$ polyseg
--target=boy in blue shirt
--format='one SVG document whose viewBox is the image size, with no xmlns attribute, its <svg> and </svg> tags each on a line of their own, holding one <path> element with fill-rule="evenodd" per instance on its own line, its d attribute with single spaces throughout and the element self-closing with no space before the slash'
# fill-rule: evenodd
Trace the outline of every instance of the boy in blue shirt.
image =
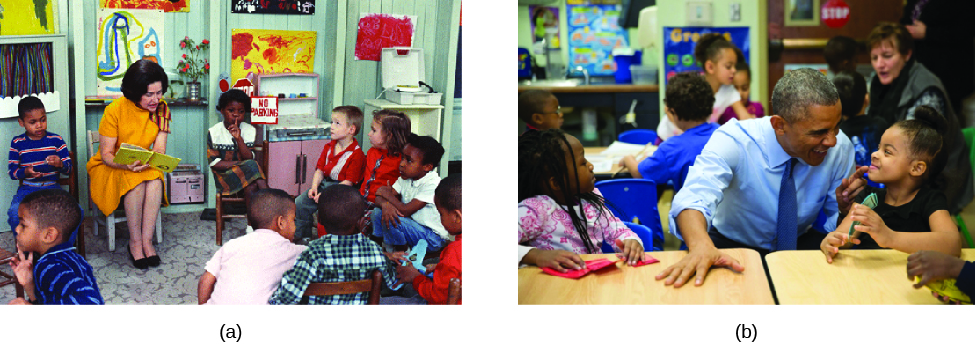
<svg viewBox="0 0 975 344">
<path fill-rule="evenodd" d="M 48 189 L 60 189 L 57 183 L 61 173 L 70 173 L 72 166 L 67 145 L 61 136 L 47 131 L 47 123 L 46 112 L 43 104 L 39 98 L 31 96 L 21 99 L 18 105 L 18 123 L 25 129 L 25 133 L 14 137 L 11 141 L 8 162 L 8 175 L 14 180 L 23 180 L 23 185 L 19 187 L 11 202 L 7 213 L 11 231 L 18 226 L 18 206 L 23 198 L 29 194 L 39 190 Z M 15 239 L 17 234 L 14 230 Z"/>
<path fill-rule="evenodd" d="M 675 193 L 681 189 L 690 167 L 701 152 L 718 125 L 707 121 L 711 115 L 715 97 L 708 81 L 695 73 L 679 73 L 669 80 L 664 100 L 668 119 L 684 132 L 680 135 L 673 137 L 663 142 L 651 156 L 638 163 L 633 155 L 626 156 L 620 162 L 620 166 L 625 166 L 635 178 L 642 178 L 654 181 L 659 186 L 672 179 Z"/>
<path fill-rule="evenodd" d="M 66 191 L 59 189 L 50 189 L 35 192 L 25 197 L 19 206 L 19 223 L 15 230 L 18 234 L 16 241 L 18 254 L 11 263 L 13 269 L 18 281 L 24 288 L 27 299 L 17 298 L 9 304 L 51 304 L 55 305 L 76 304 L 104 304 L 91 267 L 75 250 L 69 239 L 82 223 L 83 213 L 76 200 Z M 35 255 L 41 255 L 35 265 L 33 259 Z"/>
</svg>

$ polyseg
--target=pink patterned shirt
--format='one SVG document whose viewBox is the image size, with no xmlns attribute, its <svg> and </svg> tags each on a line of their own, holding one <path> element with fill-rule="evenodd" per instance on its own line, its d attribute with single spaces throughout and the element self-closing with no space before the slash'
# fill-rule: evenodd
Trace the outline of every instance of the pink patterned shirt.
<svg viewBox="0 0 975 344">
<path fill-rule="evenodd" d="M 519 244 L 546 250 L 564 250 L 580 254 L 603 252 L 587 252 L 586 247 L 572 223 L 571 217 L 565 208 L 550 197 L 541 195 L 526 199 L 519 203 Z M 587 229 L 593 245 L 598 250 L 604 241 L 612 243 L 617 239 L 634 239 L 642 242 L 637 235 L 633 232 L 619 219 L 607 209 L 600 215 L 597 211 L 596 205 L 583 201 L 584 212 Z M 527 249 L 520 253 L 519 261 L 527 253 Z M 594 191 L 599 194 L 598 190 Z"/>
</svg>

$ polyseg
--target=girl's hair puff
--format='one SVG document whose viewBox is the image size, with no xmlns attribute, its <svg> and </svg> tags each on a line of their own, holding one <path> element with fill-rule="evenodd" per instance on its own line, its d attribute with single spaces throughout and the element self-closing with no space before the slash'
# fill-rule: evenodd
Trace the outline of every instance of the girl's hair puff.
<svg viewBox="0 0 975 344">
<path fill-rule="evenodd" d="M 946 163 L 946 154 L 941 154 L 943 146 L 943 137 L 947 128 L 947 123 L 944 117 L 933 108 L 928 106 L 919 106 L 914 109 L 914 119 L 899 121 L 893 125 L 900 128 L 908 140 L 912 158 L 924 161 L 928 164 L 927 177 L 936 176 L 942 171 Z"/>
<path fill-rule="evenodd" d="M 718 58 L 722 52 L 722 49 L 729 49 L 736 50 L 735 45 L 730 42 L 721 34 L 712 32 L 700 36 L 694 49 L 694 56 L 703 69 L 706 61 L 711 61 L 716 63 Z"/>
<path fill-rule="evenodd" d="M 407 143 L 407 138 L 411 132 L 411 123 L 409 118 L 402 112 L 389 109 L 381 109 L 373 112 L 374 122 L 379 123 L 386 134 L 386 144 L 387 154 L 394 157 L 401 155 L 403 149 Z"/>
<path fill-rule="evenodd" d="M 518 152 L 518 196 L 519 202 L 535 196 L 542 195 L 553 197 L 552 192 L 548 187 L 550 179 L 554 179 L 556 186 L 561 190 L 567 191 L 580 189 L 575 169 L 567 169 L 568 161 L 575 161 L 575 156 L 566 137 L 566 133 L 559 129 L 529 131 L 519 137 Z M 580 201 L 585 201 L 596 206 L 599 213 L 598 217 L 602 217 L 606 209 L 606 200 L 593 192 L 582 194 L 564 192 L 565 200 L 569 206 L 566 210 L 570 217 L 574 227 L 584 243 L 588 253 L 598 253 L 598 249 L 592 242 L 586 225 L 584 209 Z M 573 209 L 574 204 L 580 206 Z"/>
</svg>

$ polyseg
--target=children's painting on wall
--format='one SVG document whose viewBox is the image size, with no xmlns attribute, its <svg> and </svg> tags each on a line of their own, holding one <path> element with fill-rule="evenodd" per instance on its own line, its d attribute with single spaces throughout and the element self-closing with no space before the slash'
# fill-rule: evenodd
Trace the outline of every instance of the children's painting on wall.
<svg viewBox="0 0 975 344">
<path fill-rule="evenodd" d="M 128 66 L 139 59 L 147 58 L 163 66 L 161 43 L 164 37 L 164 19 L 163 12 L 158 10 L 124 10 L 100 9 L 98 18 L 97 75 L 97 87 L 98 95 L 121 95 L 120 87 L 122 78 Z"/>
<path fill-rule="evenodd" d="M 255 74 L 296 73 L 309 73 L 313 71 L 315 54 L 316 31 L 255 30 L 251 29 L 233 29 L 231 39 L 232 49 L 231 72 L 231 80 L 237 80 Z"/>
<path fill-rule="evenodd" d="M 128 9 L 142 9 L 161 10 L 165 12 L 189 12 L 190 10 L 189 0 L 100 0 L 101 8 Z"/>
<path fill-rule="evenodd" d="M 58 34 L 58 24 L 56 19 L 57 7 L 57 0 L 5 0 L 0 2 L 0 35 L 23 35 L 46 34 Z"/>
<path fill-rule="evenodd" d="M 379 61 L 382 48 L 399 47 L 411 47 L 416 30 L 417 16 L 375 13 L 362 13 L 358 25 L 358 32 L 355 50 L 355 60 L 364 60 Z"/>
<path fill-rule="evenodd" d="M 248 13 L 271 14 L 294 14 L 309 15 L 315 13 L 315 0 L 231 0 L 231 13 Z"/>
</svg>

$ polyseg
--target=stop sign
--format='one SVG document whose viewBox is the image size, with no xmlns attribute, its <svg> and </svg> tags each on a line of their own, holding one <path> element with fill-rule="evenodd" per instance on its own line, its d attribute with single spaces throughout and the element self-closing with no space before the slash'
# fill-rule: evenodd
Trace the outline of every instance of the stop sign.
<svg viewBox="0 0 975 344">
<path fill-rule="evenodd" d="M 849 6 L 842 0 L 829 0 L 821 7 L 821 20 L 828 26 L 832 28 L 838 28 L 843 26 L 849 21 Z"/>
</svg>

